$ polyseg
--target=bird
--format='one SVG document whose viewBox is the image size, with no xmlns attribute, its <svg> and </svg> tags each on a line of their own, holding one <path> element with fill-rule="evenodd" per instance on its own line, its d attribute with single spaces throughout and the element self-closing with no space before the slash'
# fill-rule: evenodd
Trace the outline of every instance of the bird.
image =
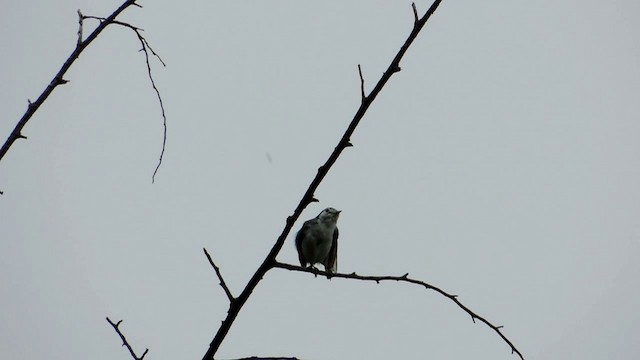
<svg viewBox="0 0 640 360">
<path fill-rule="evenodd" d="M 303 268 L 310 267 L 315 268 L 313 265 L 319 263 L 324 265 L 325 271 L 330 274 L 337 272 L 337 252 L 339 232 L 337 226 L 337 221 L 341 211 L 329 207 L 321 211 L 319 215 L 312 219 L 305 221 L 296 235 L 295 242 L 300 263 Z"/>
</svg>

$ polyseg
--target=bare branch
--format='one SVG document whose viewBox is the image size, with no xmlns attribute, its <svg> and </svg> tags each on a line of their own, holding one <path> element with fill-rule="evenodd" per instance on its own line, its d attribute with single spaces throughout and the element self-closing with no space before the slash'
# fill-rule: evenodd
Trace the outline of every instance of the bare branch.
<svg viewBox="0 0 640 360">
<path fill-rule="evenodd" d="M 135 0 L 127 0 L 107 18 L 84 40 L 79 42 L 76 47 L 49 84 L 34 103 L 29 102 L 27 110 L 18 123 L 0 150 L 0 160 L 2 159 L 15 140 L 19 138 L 19 135 L 26 124 L 53 91 L 60 83 L 58 79 L 62 79 L 64 75 L 75 61 L 79 58 L 80 53 L 118 16 L 126 9 L 130 6 L 135 4 Z M 79 29 L 79 36 L 83 32 Z"/>
<path fill-rule="evenodd" d="M 142 29 L 125 22 L 115 20 L 111 20 L 113 24 L 122 26 L 131 29 L 136 35 L 141 43 L 141 47 L 140 51 L 144 52 L 148 76 L 157 97 L 161 109 L 161 113 L 163 120 L 163 140 L 162 147 L 158 163 L 152 175 L 152 183 L 155 183 L 155 177 L 161 165 L 166 147 L 167 135 L 167 120 L 163 103 L 160 93 L 153 78 L 149 58 L 149 51 L 158 59 L 163 66 L 167 66 L 162 59 L 151 47 L 146 39 L 141 33 Z M 103 23 L 106 19 L 94 16 L 83 16 L 87 19 L 96 19 Z"/>
<path fill-rule="evenodd" d="M 255 356 L 251 357 L 248 357 L 236 359 L 237 360 L 299 360 L 298 358 L 294 357 L 260 357 Z"/>
<path fill-rule="evenodd" d="M 235 299 L 223 278 L 221 274 L 220 270 L 218 266 L 216 266 L 211 257 L 207 251 L 206 248 L 202 248 L 210 264 L 213 268 L 216 274 L 220 281 L 220 285 L 223 289 L 228 298 L 229 302 L 232 303 L 236 300 Z"/>
<path fill-rule="evenodd" d="M 82 44 L 83 32 L 83 23 L 84 17 L 80 9 L 77 10 L 79 26 L 78 29 L 78 37 L 76 47 L 78 47 Z"/>
<path fill-rule="evenodd" d="M 372 103 L 393 74 L 400 70 L 399 63 L 408 49 L 428 20 L 442 0 L 436 0 L 413 28 L 411 32 L 385 72 L 369 95 L 360 106 L 342 137 L 327 160 L 320 168 L 291 216 L 287 218 L 285 226 L 272 248 L 236 300 L 231 303 L 226 317 L 217 330 L 202 360 L 213 360 L 214 356 L 228 333 L 239 312 L 263 277 L 276 263 L 276 258 L 293 226 L 304 210 L 314 199 L 314 193 L 344 149 L 351 146 L 350 138 Z"/>
<path fill-rule="evenodd" d="M 364 87 L 364 80 L 362 72 L 361 66 L 362 65 L 358 64 L 358 70 L 360 79 L 361 87 L 361 103 L 364 103 L 366 99 L 366 97 Z"/>
<path fill-rule="evenodd" d="M 109 24 L 116 24 L 128 27 L 135 31 L 142 45 L 142 50 L 145 54 L 148 74 L 159 101 L 162 112 L 164 129 L 162 150 L 159 161 L 152 178 L 152 182 L 162 162 L 162 160 L 166 146 L 167 129 L 165 111 L 160 94 L 151 75 L 151 68 L 149 62 L 149 50 L 165 67 L 165 64 L 155 51 L 150 47 L 147 41 L 140 33 L 141 30 L 131 25 L 115 20 L 124 10 L 131 6 L 142 7 L 133 0 L 125 0 L 112 14 L 105 18 L 84 15 L 78 10 L 79 23 L 77 43 L 75 48 L 45 89 L 34 102 L 29 101 L 29 106 L 10 134 L 5 142 L 0 149 L 0 161 L 5 156 L 9 149 L 17 139 L 25 138 L 22 134 L 22 130 L 39 108 L 47 99 L 56 87 L 69 82 L 63 78 L 66 73 L 80 55 L 97 37 Z M 96 19 L 100 21 L 99 25 L 83 40 L 83 23 L 84 19 Z"/>
<path fill-rule="evenodd" d="M 415 3 L 412 3 L 412 8 L 414 16 L 414 26 L 416 26 L 419 21 L 419 19 L 417 9 Z"/>
<path fill-rule="evenodd" d="M 106 317 L 106 319 L 111 325 L 120 337 L 123 342 L 122 346 L 128 347 L 127 348 L 131 355 L 135 360 L 143 360 L 145 356 L 148 352 L 148 348 L 146 349 L 142 355 L 142 356 L 138 357 L 135 353 L 131 346 L 128 342 L 123 333 L 120 331 L 119 326 L 123 321 L 124 320 L 121 320 L 116 323 L 115 323 L 108 318 L 110 317 Z"/>
<path fill-rule="evenodd" d="M 338 273 L 330 273 L 311 267 L 304 268 L 299 266 L 276 262 L 273 267 L 293 271 L 303 272 L 313 274 L 314 276 L 321 275 L 325 276 L 329 275 L 333 278 L 339 278 L 352 279 L 366 281 L 372 281 L 379 283 L 382 281 L 391 281 L 404 282 L 422 286 L 426 289 L 435 291 L 451 300 L 459 307 L 471 316 L 473 323 L 477 319 L 495 331 L 510 347 L 513 353 L 517 353 L 522 360 L 524 360 L 523 356 L 520 352 L 506 336 L 499 330 L 504 327 L 494 325 L 483 317 L 479 315 L 463 304 L 457 299 L 458 295 L 450 294 L 435 286 L 420 280 L 409 278 L 407 273 L 401 276 L 371 276 L 359 275 L 354 272 L 350 274 Z"/>
</svg>

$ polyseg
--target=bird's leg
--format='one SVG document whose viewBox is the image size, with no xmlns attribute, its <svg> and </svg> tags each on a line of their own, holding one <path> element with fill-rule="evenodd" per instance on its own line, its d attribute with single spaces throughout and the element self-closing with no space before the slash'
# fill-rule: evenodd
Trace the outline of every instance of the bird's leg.
<svg viewBox="0 0 640 360">
<path fill-rule="evenodd" d="M 319 276 L 318 275 L 318 273 L 316 273 L 320 270 L 313 265 L 315 264 L 311 264 L 310 268 L 313 272 L 315 277 Z"/>
<path fill-rule="evenodd" d="M 325 272 L 327 273 L 326 276 L 328 280 L 330 280 L 332 276 L 332 272 L 331 269 L 330 269 L 325 266 Z"/>
</svg>

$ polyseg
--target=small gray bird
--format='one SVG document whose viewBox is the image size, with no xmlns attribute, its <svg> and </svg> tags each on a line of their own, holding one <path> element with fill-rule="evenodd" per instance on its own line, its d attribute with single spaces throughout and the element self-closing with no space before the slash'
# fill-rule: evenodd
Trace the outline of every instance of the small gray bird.
<svg viewBox="0 0 640 360">
<path fill-rule="evenodd" d="M 323 264 L 326 272 L 332 273 L 337 271 L 337 256 L 338 238 L 339 232 L 337 226 L 337 221 L 341 211 L 330 207 L 325 209 L 316 217 L 305 222 L 300 230 L 296 235 L 295 242 L 299 257 L 300 263 L 302 267 L 313 266 L 314 264 L 319 263 Z"/>
</svg>

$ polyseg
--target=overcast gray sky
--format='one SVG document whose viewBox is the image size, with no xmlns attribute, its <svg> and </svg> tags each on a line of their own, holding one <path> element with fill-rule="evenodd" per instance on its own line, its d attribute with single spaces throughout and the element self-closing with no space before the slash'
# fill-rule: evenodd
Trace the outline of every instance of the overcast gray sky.
<svg viewBox="0 0 640 360">
<path fill-rule="evenodd" d="M 267 253 L 316 172 L 333 149 L 360 103 L 357 64 L 361 64 L 369 92 L 411 30 L 413 18 L 409 1 L 338 1 L 318 2 L 284 1 L 236 2 L 198 1 L 140 1 L 144 9 L 130 8 L 121 19 L 139 27 L 168 66 L 152 62 L 155 79 L 166 106 L 169 134 L 164 162 L 153 185 L 150 180 L 162 143 L 162 118 L 135 35 L 125 28 L 109 28 L 89 47 L 65 77 L 71 82 L 57 89 L 24 129 L 28 140 L 16 142 L 0 164 L 0 309 L 0 356 L 7 359 L 130 359 L 104 316 L 125 320 L 121 328 L 138 351 L 150 348 L 149 359 L 200 359 L 227 311 L 227 300 L 201 250 L 205 246 L 219 264 L 232 290 L 238 294 Z M 408 273 L 452 293 L 473 310 L 500 326 L 527 359 L 628 359 L 640 357 L 640 263 L 640 51 L 639 1 L 446 1 L 439 8 L 351 139 L 355 146 L 345 151 L 316 193 L 321 203 L 309 205 L 302 218 L 312 218 L 327 205 L 341 209 L 339 271 L 375 275 Z M 217 354 L 223 358 L 264 355 L 320 359 L 432 358 L 437 359 L 517 359 L 497 335 L 438 294 L 404 284 L 372 284 L 272 270 L 257 288 Z M 77 11 L 105 17 L 122 1 L 35 1 L 6 3 L 0 13 L 0 134 L 4 142 L 31 100 L 40 94 L 76 44 Z M 297 263 L 292 233 L 278 259 Z M 421 14 L 431 2 L 416 2 Z"/>
</svg>

